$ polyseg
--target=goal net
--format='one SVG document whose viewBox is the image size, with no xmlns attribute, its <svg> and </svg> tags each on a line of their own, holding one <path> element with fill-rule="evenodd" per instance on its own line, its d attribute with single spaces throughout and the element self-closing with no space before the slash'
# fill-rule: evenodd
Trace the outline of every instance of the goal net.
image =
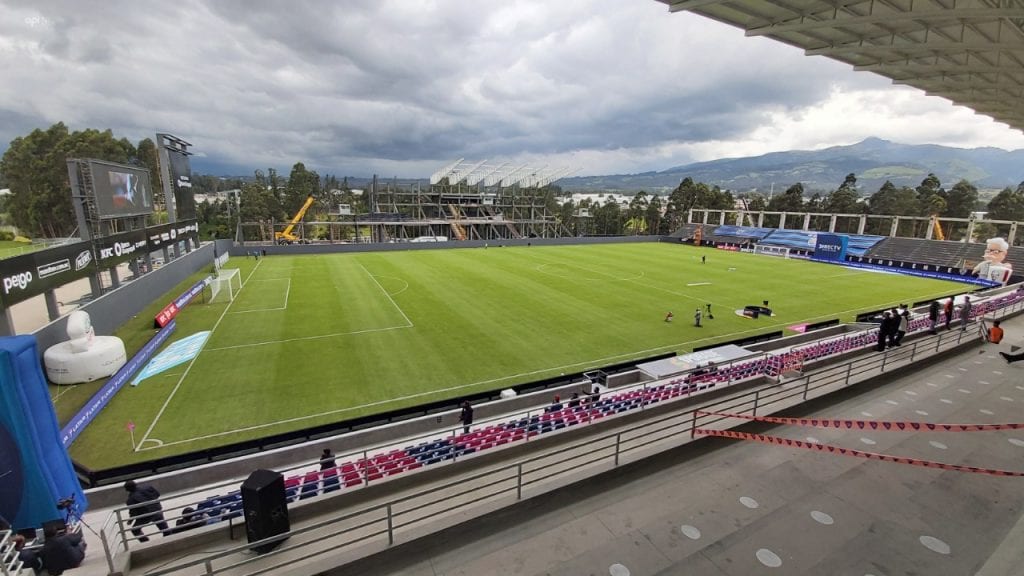
<svg viewBox="0 0 1024 576">
<path fill-rule="evenodd" d="M 218 271 L 217 275 L 211 278 L 210 287 L 211 294 L 209 302 L 214 303 L 231 302 L 238 293 L 241 288 L 241 277 L 239 269 L 222 269 Z"/>
<path fill-rule="evenodd" d="M 757 244 L 754 248 L 754 254 L 781 257 L 786 258 L 790 258 L 790 248 L 786 247 Z"/>
</svg>

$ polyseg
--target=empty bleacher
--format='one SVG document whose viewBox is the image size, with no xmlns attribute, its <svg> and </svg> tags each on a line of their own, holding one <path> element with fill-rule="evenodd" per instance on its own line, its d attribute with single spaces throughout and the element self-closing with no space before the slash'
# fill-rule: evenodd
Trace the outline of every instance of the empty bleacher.
<svg viewBox="0 0 1024 576">
<path fill-rule="evenodd" d="M 890 237 L 877 244 L 864 255 L 868 258 L 906 262 L 943 267 L 956 268 L 962 267 L 965 259 L 977 261 L 981 259 L 984 253 L 984 245 L 958 242 L 907 238 L 900 238 Z"/>
</svg>

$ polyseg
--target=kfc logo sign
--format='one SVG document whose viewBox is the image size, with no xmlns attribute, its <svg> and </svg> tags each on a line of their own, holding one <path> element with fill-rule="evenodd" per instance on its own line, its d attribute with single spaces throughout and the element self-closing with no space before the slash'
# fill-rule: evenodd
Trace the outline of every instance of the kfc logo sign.
<svg viewBox="0 0 1024 576">
<path fill-rule="evenodd" d="M 100 249 L 100 259 L 103 260 L 111 258 L 119 258 L 123 256 L 127 256 L 135 252 L 137 248 L 145 245 L 145 241 L 143 241 L 136 243 L 126 241 L 124 242 L 116 242 L 110 247 Z"/>
</svg>

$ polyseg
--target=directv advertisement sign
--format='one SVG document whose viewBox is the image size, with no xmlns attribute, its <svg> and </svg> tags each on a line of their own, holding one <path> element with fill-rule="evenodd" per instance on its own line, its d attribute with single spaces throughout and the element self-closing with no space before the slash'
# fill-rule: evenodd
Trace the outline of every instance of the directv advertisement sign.
<svg viewBox="0 0 1024 576">
<path fill-rule="evenodd" d="M 845 262 L 848 245 L 848 237 L 843 235 L 827 234 L 822 234 L 818 233 L 816 241 L 812 260 L 828 262 Z"/>
<path fill-rule="evenodd" d="M 113 267 L 122 262 L 128 261 L 134 258 L 142 257 L 146 254 L 147 240 L 146 230 L 136 230 L 96 239 L 95 244 L 95 255 L 99 268 L 104 269 Z"/>
<path fill-rule="evenodd" d="M 94 273 L 96 269 L 90 242 L 71 243 L 44 250 L 11 258 L 0 260 L 0 297 L 5 306 L 10 306 L 65 284 Z"/>
</svg>

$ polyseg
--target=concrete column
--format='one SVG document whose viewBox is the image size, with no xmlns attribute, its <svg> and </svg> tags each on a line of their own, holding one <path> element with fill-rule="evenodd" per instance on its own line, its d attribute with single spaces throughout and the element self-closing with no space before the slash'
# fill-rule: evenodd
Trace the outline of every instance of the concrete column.
<svg viewBox="0 0 1024 576">
<path fill-rule="evenodd" d="M 975 222 L 976 222 L 974 218 L 970 218 L 968 221 L 966 240 L 968 242 L 973 242 L 974 232 Z"/>
<path fill-rule="evenodd" d="M 930 240 L 933 238 L 934 233 L 934 229 L 937 218 L 933 216 L 929 219 L 929 223 L 926 232 L 925 239 Z"/>
<path fill-rule="evenodd" d="M 118 288 L 120 284 L 116 266 L 109 268 L 109 272 L 111 279 L 111 288 L 114 289 Z"/>
<path fill-rule="evenodd" d="M 702 223 L 706 225 L 707 224 L 708 224 L 709 217 L 709 213 L 708 209 L 703 211 L 703 216 Z"/>
<path fill-rule="evenodd" d="M 0 318 L 0 336 L 15 336 L 15 331 L 13 325 L 13 321 L 8 308 L 3 308 L 1 317 Z"/>
<path fill-rule="evenodd" d="M 864 234 L 865 229 L 866 225 L 867 216 L 862 214 L 859 219 L 858 228 L 858 234 Z"/>
<path fill-rule="evenodd" d="M 720 213 L 719 224 L 720 226 L 725 225 L 726 216 L 726 212 L 724 210 Z"/>
<path fill-rule="evenodd" d="M 763 227 L 764 221 L 764 213 L 765 212 L 762 211 L 758 212 L 757 224 L 758 229 L 759 228 Z"/>
<path fill-rule="evenodd" d="M 811 214 L 809 213 L 805 213 L 804 217 L 803 228 L 804 231 L 809 231 L 810 222 L 811 218 Z"/>
<path fill-rule="evenodd" d="M 1011 223 L 1007 239 L 1008 244 L 1012 246 L 1015 239 L 1016 234 L 1017 230 L 1017 222 Z"/>
<path fill-rule="evenodd" d="M 786 212 L 782 212 L 780 216 L 780 219 L 778 227 L 780 229 L 785 229 L 787 214 Z"/>
<path fill-rule="evenodd" d="M 830 221 L 828 231 L 831 232 L 835 232 L 836 225 L 837 221 L 837 217 L 834 213 L 830 217 Z"/>
<path fill-rule="evenodd" d="M 59 307 L 55 292 L 54 290 L 47 290 L 44 294 L 44 298 L 48 315 L 50 321 L 57 320 L 60 316 Z"/>
<path fill-rule="evenodd" d="M 895 238 L 898 230 L 899 219 L 900 220 L 898 216 L 894 216 L 891 224 L 889 236 Z"/>
<path fill-rule="evenodd" d="M 89 276 L 91 290 L 94 299 L 99 298 L 102 294 L 102 285 L 100 281 L 99 272 L 97 272 Z"/>
</svg>

